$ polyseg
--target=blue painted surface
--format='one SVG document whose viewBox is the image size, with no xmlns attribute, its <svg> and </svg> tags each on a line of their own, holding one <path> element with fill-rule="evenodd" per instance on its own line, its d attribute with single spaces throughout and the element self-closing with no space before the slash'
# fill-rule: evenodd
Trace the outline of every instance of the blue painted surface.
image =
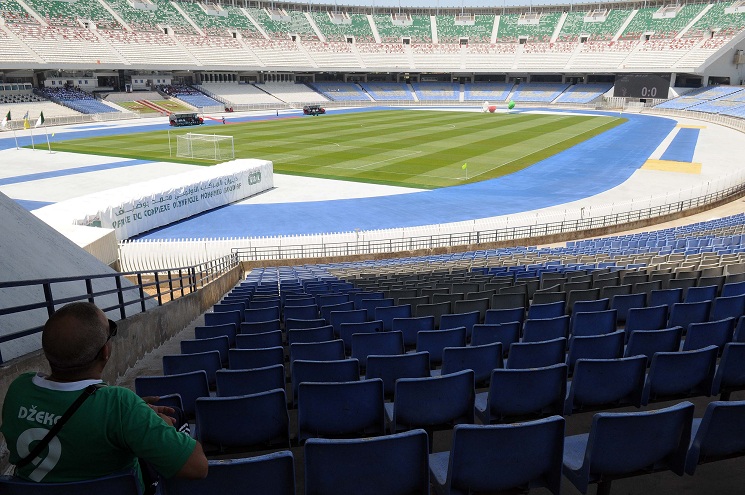
<svg viewBox="0 0 745 495">
<path fill-rule="evenodd" d="M 0 186 L 52 178 L 106 170 L 133 166 L 152 162 L 145 160 L 126 160 L 116 162 L 57 170 L 11 177 L 4 178 L 0 179 Z"/>
<path fill-rule="evenodd" d="M 22 207 L 27 210 L 30 211 L 52 204 L 53 203 L 38 201 L 16 199 L 15 201 Z"/>
<path fill-rule="evenodd" d="M 681 128 L 671 142 L 666 150 L 661 157 L 662 160 L 666 160 L 684 162 L 692 162 L 696 146 L 700 131 L 699 129 Z"/>
<path fill-rule="evenodd" d="M 626 115 L 628 122 L 514 174 L 482 182 L 429 191 L 383 197 L 311 202 L 276 204 L 231 205 L 166 227 L 141 236 L 148 239 L 192 238 L 197 231 L 201 237 L 267 236 L 354 231 L 356 229 L 369 230 L 463 221 L 479 218 L 511 214 L 573 201 L 605 191 L 624 182 L 643 164 L 677 123 L 669 119 L 642 115 Z"/>
</svg>

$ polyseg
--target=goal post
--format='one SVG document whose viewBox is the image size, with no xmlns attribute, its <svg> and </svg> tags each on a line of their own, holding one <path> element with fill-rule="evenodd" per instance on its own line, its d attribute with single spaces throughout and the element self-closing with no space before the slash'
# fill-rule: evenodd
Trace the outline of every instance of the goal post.
<svg viewBox="0 0 745 495">
<path fill-rule="evenodd" d="M 189 133 L 176 136 L 176 156 L 195 159 L 201 159 L 218 161 L 227 160 L 235 159 L 234 146 L 234 140 L 233 136 L 229 136 L 213 134 L 206 134 Z"/>
</svg>

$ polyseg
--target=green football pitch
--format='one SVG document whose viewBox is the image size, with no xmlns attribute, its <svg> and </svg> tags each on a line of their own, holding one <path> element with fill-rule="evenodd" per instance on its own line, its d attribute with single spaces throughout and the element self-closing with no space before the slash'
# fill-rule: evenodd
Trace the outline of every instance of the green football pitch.
<svg viewBox="0 0 745 495">
<path fill-rule="evenodd" d="M 235 158 L 255 158 L 271 160 L 277 173 L 366 182 L 429 189 L 485 180 L 513 173 L 625 122 L 624 118 L 559 114 L 497 114 L 451 111 L 402 110 L 343 113 L 311 117 L 276 119 L 218 126 L 180 128 L 169 131 L 174 155 L 169 154 L 169 132 L 162 131 L 89 138 L 53 143 L 54 150 L 160 161 L 170 161 L 208 165 L 215 162 L 175 157 L 176 135 L 190 132 L 234 136 Z"/>
</svg>

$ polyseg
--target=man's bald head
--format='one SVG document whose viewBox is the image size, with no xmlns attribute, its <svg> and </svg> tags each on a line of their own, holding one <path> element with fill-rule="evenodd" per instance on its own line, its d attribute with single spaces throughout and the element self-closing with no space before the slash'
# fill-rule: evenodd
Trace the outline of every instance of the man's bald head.
<svg viewBox="0 0 745 495">
<path fill-rule="evenodd" d="M 53 371 L 57 369 L 62 370 L 74 369 L 80 370 L 93 365 L 101 349 L 107 341 L 109 332 L 108 321 L 105 314 L 93 304 L 86 302 L 76 302 L 64 306 L 52 315 L 45 325 L 42 335 L 42 346 L 46 357 Z"/>
</svg>

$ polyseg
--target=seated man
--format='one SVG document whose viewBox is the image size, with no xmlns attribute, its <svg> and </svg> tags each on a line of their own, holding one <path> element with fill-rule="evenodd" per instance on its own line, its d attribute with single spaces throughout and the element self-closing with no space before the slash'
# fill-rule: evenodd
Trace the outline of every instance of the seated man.
<svg viewBox="0 0 745 495">
<path fill-rule="evenodd" d="M 100 386 L 79 407 L 35 459 L 16 469 L 15 476 L 37 482 L 64 482 L 86 480 L 119 472 L 134 471 L 142 478 L 138 458 L 144 460 L 164 477 L 204 478 L 207 474 L 208 464 L 200 444 L 187 434 L 177 431 L 164 413 L 173 413 L 171 409 L 151 406 L 129 389 L 112 386 Z M 86 302 L 77 302 L 66 305 L 49 318 L 42 333 L 42 347 L 51 369 L 51 375 L 27 373 L 21 375 L 10 385 L 3 406 L 0 430 L 5 437 L 10 453 L 10 462 L 17 465 L 46 434 L 89 385 L 102 383 L 102 373 L 111 354 L 110 339 L 116 335 L 116 324 L 94 305 Z"/>
</svg>

